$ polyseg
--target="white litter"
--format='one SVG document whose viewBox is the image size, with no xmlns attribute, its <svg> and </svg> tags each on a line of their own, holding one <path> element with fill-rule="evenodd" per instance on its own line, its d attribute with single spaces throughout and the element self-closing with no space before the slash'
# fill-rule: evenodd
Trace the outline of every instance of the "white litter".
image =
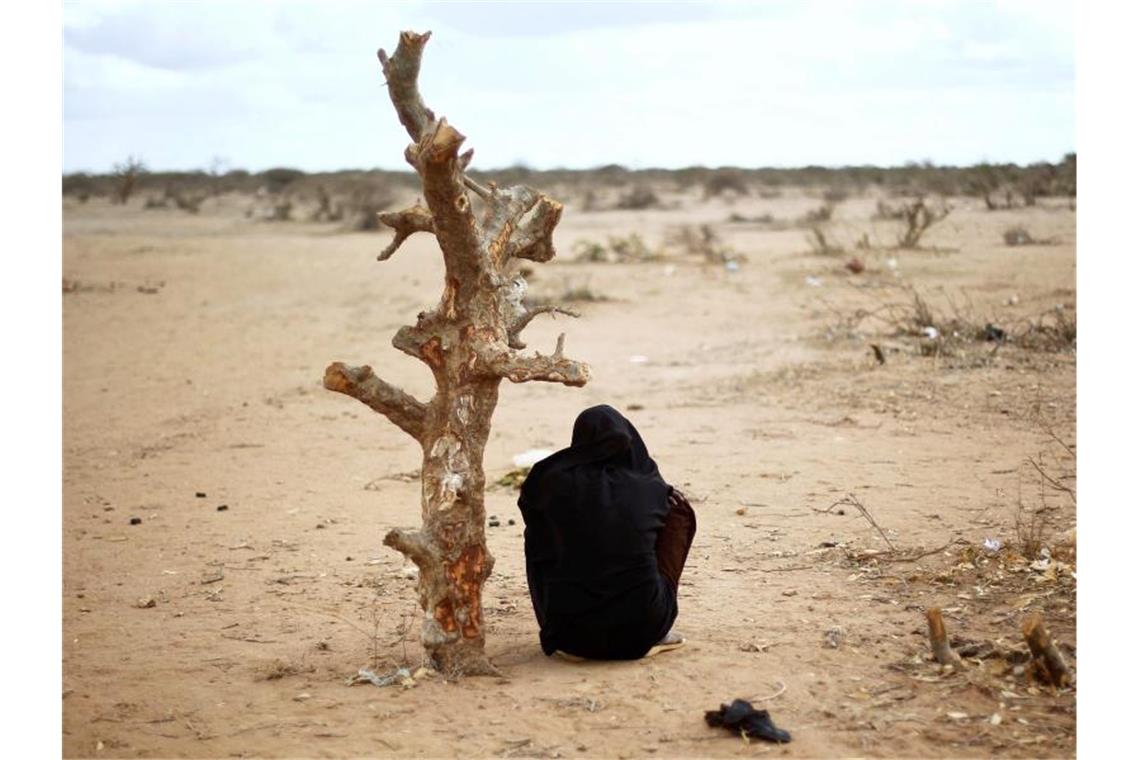
<svg viewBox="0 0 1140 760">
<path fill-rule="evenodd" d="M 642 355 L 633 355 L 629 357 L 629 363 L 641 364 L 649 362 L 649 357 Z"/>
<path fill-rule="evenodd" d="M 516 468 L 529 468 L 534 466 L 538 462 L 552 455 L 554 451 L 546 449 L 539 449 L 530 449 L 515 455 L 512 458 L 512 462 Z"/>
<path fill-rule="evenodd" d="M 823 282 L 820 278 L 813 276 L 806 276 L 804 281 L 807 286 L 812 287 L 818 287 L 822 286 Z"/>
<path fill-rule="evenodd" d="M 936 327 L 930 326 L 926 326 L 921 330 L 924 336 L 930 339 L 937 339 L 940 334 Z"/>
</svg>

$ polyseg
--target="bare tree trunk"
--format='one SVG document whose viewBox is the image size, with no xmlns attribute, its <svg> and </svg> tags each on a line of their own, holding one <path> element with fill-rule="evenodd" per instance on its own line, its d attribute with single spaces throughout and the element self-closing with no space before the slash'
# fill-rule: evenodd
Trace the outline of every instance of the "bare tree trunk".
<svg viewBox="0 0 1140 760">
<path fill-rule="evenodd" d="M 496 673 L 484 652 L 485 637 L 481 593 L 495 563 L 485 543 L 483 455 L 502 378 L 517 382 L 539 380 L 581 387 L 589 378 L 589 366 L 562 357 L 562 335 L 552 354 L 524 356 L 520 333 L 536 314 L 556 311 L 548 306 L 528 310 L 522 305 L 527 283 L 516 273 L 515 258 L 543 262 L 554 257 L 552 236 L 563 206 L 529 187 L 485 188 L 463 174 L 474 152 L 458 153 L 465 137 L 424 105 L 417 82 L 422 53 L 431 33 L 403 32 L 394 56 L 378 51 L 394 108 L 413 141 L 404 155 L 421 177 L 426 205 L 378 215 L 382 222 L 397 231 L 394 239 L 378 258 L 388 260 L 411 233 L 428 232 L 436 235 L 446 265 L 442 298 L 434 310 L 420 313 L 415 325 L 402 327 L 393 338 L 393 346 L 427 364 L 435 378 L 436 394 L 426 405 L 378 378 L 369 366 L 349 367 L 337 361 L 326 369 L 324 387 L 359 399 L 416 439 L 423 449 L 421 529 L 390 531 L 383 541 L 415 562 L 420 571 L 418 589 L 424 616 L 421 641 L 435 665 L 448 675 Z M 481 199 L 484 211 L 477 219 L 468 192 Z"/>
</svg>

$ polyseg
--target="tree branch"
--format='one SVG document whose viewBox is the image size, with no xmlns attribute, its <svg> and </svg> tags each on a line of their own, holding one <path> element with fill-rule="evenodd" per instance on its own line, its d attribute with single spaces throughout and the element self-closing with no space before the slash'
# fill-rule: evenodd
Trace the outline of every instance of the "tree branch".
<svg viewBox="0 0 1140 760">
<path fill-rule="evenodd" d="M 438 553 L 434 549 L 425 535 L 419 531 L 408 531 L 393 529 L 388 532 L 383 540 L 384 544 L 400 552 L 410 559 L 424 572 L 434 572 L 435 568 L 439 561 Z"/>
<path fill-rule="evenodd" d="M 426 406 L 408 394 L 378 378 L 369 366 L 349 367 L 340 362 L 334 362 L 326 368 L 324 379 L 325 388 L 357 399 L 377 412 L 386 416 L 393 423 L 418 441 L 422 438 L 426 414 Z"/>
<path fill-rule="evenodd" d="M 510 348 L 497 349 L 492 346 L 477 350 L 479 368 L 488 374 L 505 378 L 515 383 L 534 381 L 542 381 L 559 383 L 571 386 L 584 386 L 589 379 L 590 372 L 588 364 L 562 358 L 562 348 L 565 334 L 559 336 L 556 349 L 553 355 L 547 356 L 536 354 L 530 357 L 523 356 Z"/>
<path fill-rule="evenodd" d="M 479 260 L 471 258 L 480 250 L 480 237 L 467 193 L 467 183 L 463 171 L 471 159 L 470 153 L 458 154 L 465 137 L 444 118 L 436 119 L 435 114 L 424 104 L 417 82 L 423 50 L 430 36 L 430 32 L 422 34 L 406 31 L 401 34 L 395 54 L 390 59 L 381 48 L 378 55 L 388 82 L 389 95 L 401 122 L 414 141 L 405 152 L 405 157 L 421 176 L 426 201 L 434 221 L 434 230 L 441 247 L 449 273 L 465 279 L 478 272 Z"/>
<path fill-rule="evenodd" d="M 560 221 L 563 205 L 541 194 L 537 202 L 521 221 L 507 249 L 507 255 L 539 262 L 549 261 L 554 257 L 553 230 Z"/>
<path fill-rule="evenodd" d="M 581 314 L 551 304 L 547 304 L 527 310 L 508 327 L 508 344 L 510 348 L 518 350 L 525 349 L 527 345 L 518 338 L 521 331 L 537 316 L 545 313 L 560 314 L 574 318 L 578 318 Z"/>
<path fill-rule="evenodd" d="M 418 204 L 400 211 L 379 213 L 378 218 L 384 224 L 394 229 L 396 234 L 391 242 L 378 257 L 377 261 L 385 261 L 393 255 L 405 239 L 417 232 L 428 232 L 435 233 L 435 226 L 430 210 Z"/>
<path fill-rule="evenodd" d="M 423 50 L 431 35 L 430 31 L 420 34 L 410 31 L 402 31 L 395 55 L 390 58 L 381 47 L 377 54 L 388 83 L 389 94 L 401 122 L 412 139 L 418 142 L 422 134 L 435 120 L 435 115 L 424 103 L 418 89 L 417 83 Z"/>
</svg>

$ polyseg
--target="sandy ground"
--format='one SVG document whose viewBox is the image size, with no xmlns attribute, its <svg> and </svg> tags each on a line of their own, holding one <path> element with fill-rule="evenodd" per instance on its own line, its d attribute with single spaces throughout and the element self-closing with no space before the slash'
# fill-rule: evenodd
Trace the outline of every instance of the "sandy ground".
<svg viewBox="0 0 1140 760">
<path fill-rule="evenodd" d="M 1022 617 L 1040 610 L 1075 663 L 1075 583 L 1071 562 L 1040 572 L 1016 553 L 1018 504 L 1042 510 L 1047 541 L 1076 525 L 1073 501 L 1025 465 L 1033 457 L 1064 479 L 1075 425 L 1075 354 L 979 343 L 924 357 L 918 340 L 858 312 L 912 301 L 904 286 L 915 285 L 934 308 L 1008 326 L 1075 301 L 1075 215 L 1066 201 L 996 213 L 966 199 L 922 241 L 951 251 L 858 251 L 868 270 L 851 275 L 840 258 L 811 254 L 803 230 L 724 222 L 732 212 L 791 219 L 819 202 L 788 191 L 781 199 L 681 200 L 677 209 L 581 213 L 571 202 L 558 233 L 561 256 L 532 275 L 532 293 L 551 298 L 581 287 L 610 300 L 577 304 L 581 319 L 535 320 L 525 338 L 547 352 L 564 330 L 567 355 L 590 362 L 594 379 L 584 388 L 504 383 L 485 462 L 490 481 L 508 472 L 518 451 L 565 446 L 577 411 L 610 402 L 636 423 L 666 478 L 691 494 L 700 525 L 679 596 L 684 649 L 637 662 L 572 664 L 542 656 L 527 593 L 515 490 L 500 486 L 488 491 L 489 545 L 498 562 L 485 590 L 489 652 L 506 677 L 449 681 L 425 676 L 413 688 L 345 685 L 360 667 L 420 666 L 414 586 L 401 557 L 379 543 L 388 527 L 418 525 L 418 450 L 402 432 L 358 403 L 320 387 L 329 361 L 365 364 L 424 399 L 431 395 L 429 372 L 388 344 L 393 331 L 439 298 L 441 263 L 432 239 L 418 235 L 388 263 L 375 262 L 387 234 L 339 234 L 326 225 L 250 223 L 239 198 L 207 203 L 201 214 L 64 203 L 64 295 L 63 738 L 65 756 L 681 757 L 685 756 L 898 757 L 1074 756 L 1075 692 L 1052 690 L 992 659 L 970 658 L 962 673 L 944 673 L 929 659 L 924 609 L 942 606 L 952 636 L 1017 648 Z M 636 232 L 655 247 L 673 225 L 707 223 L 748 260 L 734 270 L 688 257 L 638 264 L 575 263 L 572 244 Z M 788 746 L 754 744 L 703 723 L 703 713 L 736 697 L 755 698 L 794 739 Z M 841 203 L 828 230 L 849 249 L 865 230 L 874 244 L 890 241 L 892 222 L 871 222 L 873 198 Z M 1051 244 L 1006 247 L 1001 232 L 1017 223 Z M 855 507 L 831 506 L 850 492 L 865 506 L 897 551 Z M 987 537 L 1007 544 L 991 557 L 980 549 Z M 878 365 L 868 344 L 881 345 L 887 363 Z"/>
</svg>

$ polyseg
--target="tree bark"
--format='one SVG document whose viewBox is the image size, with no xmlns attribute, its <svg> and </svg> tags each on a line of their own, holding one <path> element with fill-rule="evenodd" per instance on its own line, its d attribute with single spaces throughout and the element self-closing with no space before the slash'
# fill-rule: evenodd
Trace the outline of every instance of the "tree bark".
<svg viewBox="0 0 1140 760">
<path fill-rule="evenodd" d="M 423 447 L 420 530 L 390 530 L 383 542 L 411 559 L 419 567 L 418 594 L 424 613 L 421 642 L 436 667 L 449 676 L 497 673 L 485 654 L 485 627 L 480 594 L 495 562 L 486 547 L 483 456 L 502 378 L 517 382 L 539 380 L 580 387 L 590 379 L 588 365 L 562 357 L 563 336 L 551 355 L 523 356 L 519 334 L 537 313 L 569 313 L 544 306 L 529 312 L 522 305 L 527 283 L 514 271 L 516 258 L 547 262 L 555 255 L 552 234 L 563 206 L 530 187 L 485 188 L 464 175 L 473 151 L 460 152 L 465 136 L 425 106 L 417 82 L 422 54 L 430 35 L 404 31 L 394 54 L 378 53 L 395 111 L 412 140 L 404 155 L 421 177 L 426 205 L 380 215 L 380 220 L 395 231 L 394 239 L 378 258 L 387 261 L 411 233 L 434 233 L 445 262 L 444 290 L 438 305 L 395 333 L 392 346 L 426 363 L 435 378 L 436 394 L 425 404 L 378 378 L 369 366 L 353 368 L 336 361 L 327 368 L 324 387 L 360 400 L 409 434 Z M 468 192 L 477 194 L 485 204 L 481 219 L 476 219 Z"/>
</svg>

